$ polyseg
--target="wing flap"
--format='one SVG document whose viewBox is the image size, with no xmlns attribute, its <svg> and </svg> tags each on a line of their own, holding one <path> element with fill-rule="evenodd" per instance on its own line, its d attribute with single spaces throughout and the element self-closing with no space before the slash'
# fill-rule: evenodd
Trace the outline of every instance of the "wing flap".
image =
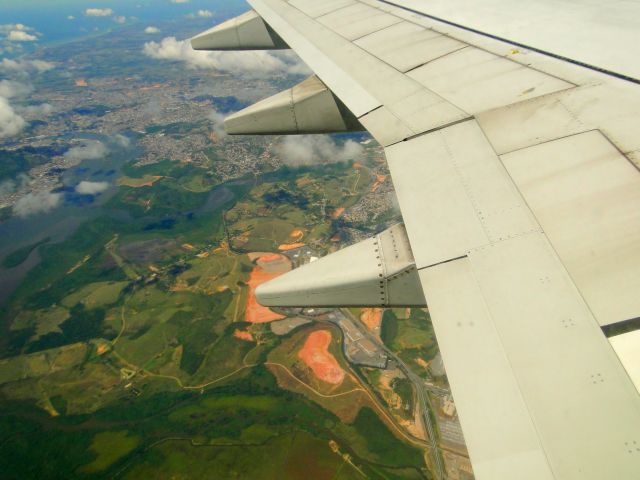
<svg viewBox="0 0 640 480">
<path fill-rule="evenodd" d="M 474 276 L 469 259 L 464 258 L 419 271 L 424 290 L 428 293 L 429 309 L 460 419 L 464 429 L 465 442 L 473 462 L 474 473 L 478 479 L 514 479 L 514 472 L 518 472 L 517 478 L 536 480 L 553 479 L 552 474 L 529 413 L 499 336 Z"/>
<path fill-rule="evenodd" d="M 632 479 L 640 469 L 640 455 L 629 455 L 627 445 L 640 441 L 640 405 L 637 392 L 581 296 L 545 236 L 540 233 L 533 233 L 470 251 L 469 258 L 476 280 L 496 328 L 554 474 L 560 479 L 596 479 L 607 478 Z"/>
<path fill-rule="evenodd" d="M 637 394 L 616 356 L 543 234 L 533 233 L 471 251 L 466 258 L 420 270 L 420 274 L 465 432 L 465 436 L 478 478 L 513 478 L 513 471 L 526 472 L 508 461 L 512 457 L 524 462 L 527 457 L 534 468 L 541 458 L 525 418 L 530 417 L 537 438 L 555 478 L 570 479 L 633 478 L 640 468 L 640 457 L 631 446 L 640 441 L 637 427 L 640 417 Z M 489 461 L 494 455 L 507 463 Z M 502 464 L 507 466 L 505 472 L 500 471 Z"/>
</svg>

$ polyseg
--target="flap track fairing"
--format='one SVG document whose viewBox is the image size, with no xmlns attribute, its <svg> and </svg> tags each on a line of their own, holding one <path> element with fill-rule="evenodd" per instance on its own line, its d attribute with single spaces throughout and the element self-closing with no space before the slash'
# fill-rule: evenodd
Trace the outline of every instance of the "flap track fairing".
<svg viewBox="0 0 640 480">
<path fill-rule="evenodd" d="M 264 306 L 303 307 L 348 307 L 352 306 L 379 307 L 426 307 L 426 302 L 404 226 L 400 224 L 392 227 L 371 238 L 331 254 L 321 259 L 298 268 L 258 287 L 256 293 L 257 300 Z"/>
<path fill-rule="evenodd" d="M 255 11 L 252 10 L 222 23 L 192 38 L 191 45 L 194 50 L 208 50 L 212 51 L 223 50 L 256 50 L 289 49 L 288 45 L 280 37 Z"/>
<path fill-rule="evenodd" d="M 335 96 L 317 76 L 312 76 L 292 88 L 260 101 L 232 115 L 225 119 L 225 129 L 230 135 L 253 134 L 311 134 L 344 132 L 365 130 L 349 110 Z"/>
</svg>

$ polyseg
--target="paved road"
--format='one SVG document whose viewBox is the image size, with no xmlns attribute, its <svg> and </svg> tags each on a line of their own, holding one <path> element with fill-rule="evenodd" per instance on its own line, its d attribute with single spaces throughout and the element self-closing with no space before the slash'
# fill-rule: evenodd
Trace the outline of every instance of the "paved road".
<svg viewBox="0 0 640 480">
<path fill-rule="evenodd" d="M 425 388 L 422 378 L 416 374 L 392 351 L 387 346 L 368 330 L 363 328 L 360 332 L 370 340 L 381 347 L 389 357 L 397 363 L 398 367 L 413 384 L 414 384 L 420 404 L 423 420 L 427 430 L 430 447 L 435 464 L 436 470 L 436 477 L 440 480 L 445 478 L 443 465 L 432 420 L 430 415 L 431 405 L 428 396 L 426 395 Z M 359 320 L 355 319 L 349 310 L 341 310 L 344 315 L 348 316 L 358 325 Z"/>
</svg>

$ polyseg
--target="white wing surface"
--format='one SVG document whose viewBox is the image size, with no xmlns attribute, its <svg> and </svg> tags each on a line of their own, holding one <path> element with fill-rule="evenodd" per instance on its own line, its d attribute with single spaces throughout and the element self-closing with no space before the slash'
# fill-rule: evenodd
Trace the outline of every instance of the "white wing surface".
<svg viewBox="0 0 640 480">
<path fill-rule="evenodd" d="M 344 107 L 384 146 L 405 224 L 414 263 L 390 274 L 378 251 L 400 249 L 388 234 L 364 246 L 379 269 L 340 287 L 363 291 L 373 281 L 376 294 L 351 297 L 356 305 L 375 301 L 379 279 L 382 305 L 412 302 L 390 294 L 401 270 L 421 285 L 433 322 L 477 479 L 485 480 L 514 479 L 609 479 L 632 480 L 640 478 L 640 397 L 634 383 L 640 386 L 640 337 L 634 331 L 607 338 L 607 334 L 636 329 L 640 315 L 640 58 L 631 51 L 639 42 L 640 7 L 637 2 L 596 3 L 567 0 L 523 4 L 504 0 L 486 2 L 430 0 L 248 0 L 261 19 L 309 65 L 336 100 L 335 112 Z M 326 264 L 327 279 L 335 265 L 320 261 L 266 285 L 259 294 L 266 304 L 329 304 L 324 296 L 307 294 L 322 285 L 304 286 L 304 278 L 317 278 Z"/>
</svg>

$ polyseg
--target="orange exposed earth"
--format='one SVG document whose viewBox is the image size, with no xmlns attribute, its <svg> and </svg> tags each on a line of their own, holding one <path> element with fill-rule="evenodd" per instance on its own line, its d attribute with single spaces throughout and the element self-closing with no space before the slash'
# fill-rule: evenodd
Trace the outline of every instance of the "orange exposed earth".
<svg viewBox="0 0 640 480">
<path fill-rule="evenodd" d="M 302 349 L 298 352 L 298 356 L 307 366 L 311 368 L 317 378 L 331 384 L 338 385 L 342 383 L 345 376 L 345 372 L 340 366 L 335 358 L 328 350 L 332 337 L 331 332 L 327 330 L 318 330 L 309 334 Z"/>
<path fill-rule="evenodd" d="M 373 193 L 377 191 L 381 184 L 385 182 L 387 176 L 383 175 L 378 175 L 377 174 L 375 183 L 371 186 L 370 192 Z"/>
<path fill-rule="evenodd" d="M 298 248 L 304 247 L 306 243 L 293 243 L 289 244 L 282 244 L 278 246 L 278 250 L 283 251 L 287 251 L 292 250 Z"/>
<path fill-rule="evenodd" d="M 421 366 L 426 369 L 427 368 L 430 366 L 431 362 L 432 361 L 427 362 L 423 359 L 419 357 L 418 356 L 415 360 L 417 364 Z"/>
<path fill-rule="evenodd" d="M 360 163 L 356 162 L 351 166 L 355 169 L 358 169 L 363 168 L 363 165 Z"/>
<path fill-rule="evenodd" d="M 290 234 L 290 238 L 295 239 L 293 240 L 299 241 L 303 238 L 304 234 L 304 232 L 300 229 L 294 229 Z"/>
<path fill-rule="evenodd" d="M 360 316 L 360 320 L 365 324 L 370 331 L 374 331 L 380 328 L 382 317 L 383 312 L 381 308 L 363 308 Z"/>
<path fill-rule="evenodd" d="M 249 257 L 252 260 L 256 259 L 256 265 L 250 274 L 248 283 L 249 289 L 245 314 L 245 321 L 252 323 L 265 323 L 284 318 L 285 317 L 272 311 L 268 308 L 258 304 L 255 295 L 255 289 L 261 284 L 291 270 L 291 264 L 288 258 L 283 255 L 275 253 L 265 253 L 260 255 L 250 254 Z"/>
<path fill-rule="evenodd" d="M 150 85 L 146 86 L 144 86 L 139 88 L 140 91 L 145 91 L 154 90 L 162 88 L 163 85 L 158 83 Z"/>
<path fill-rule="evenodd" d="M 252 334 L 250 332 L 237 329 L 235 329 L 233 336 L 237 338 L 245 341 L 252 342 L 254 341 Z"/>
<path fill-rule="evenodd" d="M 88 84 L 85 79 L 79 79 L 75 80 L 75 86 L 78 87 L 87 87 L 88 85 Z"/>
<path fill-rule="evenodd" d="M 331 216 L 332 216 L 332 218 L 336 219 L 338 218 L 344 213 L 345 209 L 344 207 L 337 207 L 333 212 Z"/>
<path fill-rule="evenodd" d="M 134 188 L 139 188 L 148 186 L 152 186 L 157 181 L 163 178 L 162 176 L 152 176 L 146 175 L 141 178 L 137 178 L 121 177 L 117 180 L 117 184 L 126 186 Z"/>
<path fill-rule="evenodd" d="M 303 177 L 296 180 L 296 184 L 298 187 L 302 187 L 310 183 L 312 183 L 312 181 L 311 179 L 307 177 Z"/>
<path fill-rule="evenodd" d="M 287 251 L 291 250 L 305 246 L 305 243 L 300 242 L 304 236 L 304 232 L 299 229 L 295 229 L 290 233 L 289 238 L 290 240 L 286 243 L 281 244 L 278 246 L 278 250 L 283 251 Z"/>
</svg>

